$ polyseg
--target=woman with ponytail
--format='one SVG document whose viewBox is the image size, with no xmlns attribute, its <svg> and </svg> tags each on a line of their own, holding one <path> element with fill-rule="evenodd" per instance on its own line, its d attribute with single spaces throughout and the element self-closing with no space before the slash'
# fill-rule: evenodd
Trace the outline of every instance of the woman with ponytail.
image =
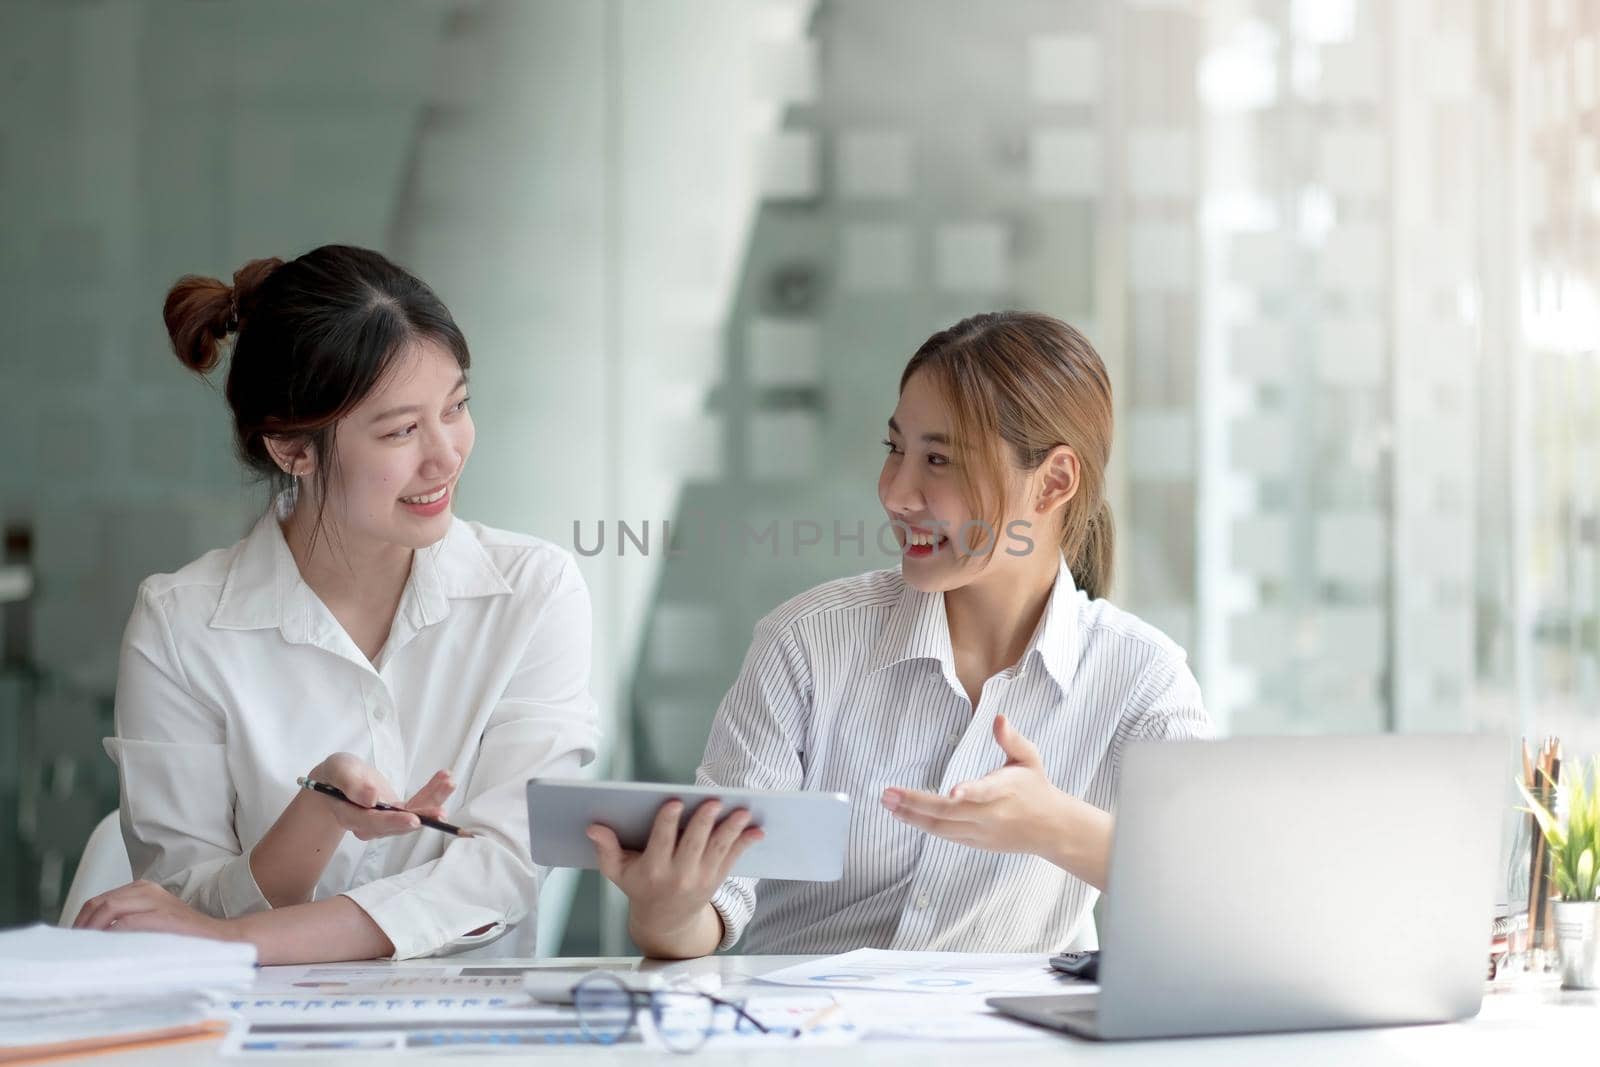
<svg viewBox="0 0 1600 1067">
<path fill-rule="evenodd" d="M 643 852 L 624 851 L 606 827 L 591 827 L 602 871 L 630 897 L 630 933 L 650 954 L 686 958 L 743 942 L 747 952 L 828 953 L 864 947 L 1044 953 L 1065 947 L 1105 886 L 1121 752 L 1132 740 L 1208 737 L 1211 726 L 1183 651 L 1157 630 L 1104 601 L 1112 579 L 1113 525 L 1103 494 L 1112 436 L 1112 396 L 1104 363 L 1080 332 L 1042 313 L 1005 312 L 974 316 L 930 337 L 907 363 L 889 428 L 878 493 L 902 550 L 900 567 L 827 583 L 780 606 L 758 625 L 741 674 L 719 708 L 697 781 L 725 788 L 809 789 L 850 794 L 854 801 L 844 877 L 833 883 L 766 882 L 727 877 L 735 858 L 759 834 L 742 811 L 724 814 L 709 801 L 686 819 L 679 803 L 665 804 Z"/>
<path fill-rule="evenodd" d="M 598 717 L 588 691 L 591 608 L 571 554 L 551 544 L 453 517 L 455 494 L 475 437 L 467 399 L 468 347 L 447 308 L 425 284 L 375 251 L 326 245 L 290 261 L 255 259 L 226 282 L 188 275 L 173 285 L 163 310 L 173 347 L 182 364 L 203 376 L 229 354 L 226 394 L 241 460 L 275 488 L 272 504 L 242 541 L 142 583 L 123 643 L 115 701 L 116 736 L 106 742 L 120 769 L 122 830 L 137 881 L 89 900 L 74 921 L 81 928 L 175 932 L 255 943 L 262 964 L 453 954 L 493 946 L 496 955 L 533 956 L 540 871 L 529 858 L 524 785 L 530 775 L 570 775 L 595 755 Z M 448 820 L 466 831 L 460 837 L 421 827 L 419 816 Z M 348 801 L 297 786 L 303 778 L 334 786 Z"/>
</svg>

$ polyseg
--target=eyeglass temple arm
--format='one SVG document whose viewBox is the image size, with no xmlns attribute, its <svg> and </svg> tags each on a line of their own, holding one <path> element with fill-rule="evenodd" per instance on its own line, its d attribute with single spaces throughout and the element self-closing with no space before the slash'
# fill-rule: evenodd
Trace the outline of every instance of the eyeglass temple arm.
<svg viewBox="0 0 1600 1067">
<path fill-rule="evenodd" d="M 764 1034 L 769 1032 L 769 1029 L 752 1016 L 740 1004 L 702 992 L 702 995 L 716 1005 L 729 1008 L 736 1012 L 739 1017 L 747 1021 L 759 1031 Z"/>
</svg>

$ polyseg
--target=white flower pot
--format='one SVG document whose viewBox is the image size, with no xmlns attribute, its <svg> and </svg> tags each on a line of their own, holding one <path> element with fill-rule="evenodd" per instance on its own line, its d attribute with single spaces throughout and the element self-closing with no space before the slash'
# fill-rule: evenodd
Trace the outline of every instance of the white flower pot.
<svg viewBox="0 0 1600 1067">
<path fill-rule="evenodd" d="M 1600 989 L 1600 901 L 1574 902 L 1557 901 L 1553 906 L 1557 937 L 1562 967 L 1563 989 Z"/>
</svg>

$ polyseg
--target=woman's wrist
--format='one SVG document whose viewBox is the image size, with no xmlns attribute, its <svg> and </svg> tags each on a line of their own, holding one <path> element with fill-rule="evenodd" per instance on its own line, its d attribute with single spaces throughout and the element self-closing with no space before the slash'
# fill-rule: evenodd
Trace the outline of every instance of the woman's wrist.
<svg viewBox="0 0 1600 1067">
<path fill-rule="evenodd" d="M 260 842 L 251 850 L 249 862 L 252 876 L 268 903 L 275 908 L 306 902 L 312 899 L 316 885 L 346 831 L 323 799 L 308 790 L 299 790 Z"/>
<path fill-rule="evenodd" d="M 256 945 L 259 954 L 261 947 L 255 936 L 260 932 L 259 922 L 251 922 L 259 913 L 251 913 L 239 917 L 217 920 L 219 931 L 216 939 L 238 943 L 248 943 Z"/>
<path fill-rule="evenodd" d="M 343 838 L 346 831 L 335 814 L 333 805 L 345 802 L 322 796 L 308 789 L 299 789 L 285 810 L 294 813 L 293 818 L 305 820 L 308 827 L 315 827 L 322 835 L 336 843 Z"/>
<path fill-rule="evenodd" d="M 687 918 L 663 922 L 646 915 L 642 916 L 630 906 L 628 930 L 630 937 L 645 956 L 653 958 L 692 958 L 707 955 L 716 950 L 722 936 L 722 923 L 720 915 L 708 901 Z"/>
<path fill-rule="evenodd" d="M 350 898 L 341 895 L 314 902 L 274 910 L 255 912 L 219 922 L 218 939 L 252 944 L 256 947 L 258 964 L 263 966 L 280 964 L 327 962 L 391 957 L 395 951 L 393 943 L 371 916 Z"/>
<path fill-rule="evenodd" d="M 1055 800 L 1045 819 L 1041 845 L 1035 853 L 1096 888 L 1103 889 L 1108 865 L 1112 823 L 1112 815 L 1066 792 L 1057 790 Z"/>
</svg>

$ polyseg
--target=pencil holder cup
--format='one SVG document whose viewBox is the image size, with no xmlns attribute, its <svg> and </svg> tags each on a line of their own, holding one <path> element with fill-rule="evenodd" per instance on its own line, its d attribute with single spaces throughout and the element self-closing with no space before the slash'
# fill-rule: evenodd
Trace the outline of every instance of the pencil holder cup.
<svg viewBox="0 0 1600 1067">
<path fill-rule="evenodd" d="M 1600 989 L 1600 901 L 1557 901 L 1554 905 L 1557 940 L 1560 954 L 1563 987 L 1570 989 Z"/>
</svg>

